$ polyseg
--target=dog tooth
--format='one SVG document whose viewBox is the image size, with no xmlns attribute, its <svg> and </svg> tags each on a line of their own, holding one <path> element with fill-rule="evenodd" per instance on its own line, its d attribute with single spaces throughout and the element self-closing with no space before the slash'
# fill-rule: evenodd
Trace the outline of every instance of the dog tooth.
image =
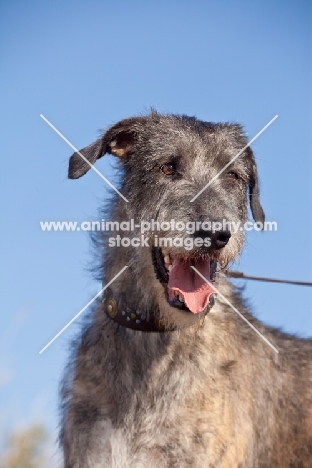
<svg viewBox="0 0 312 468">
<path fill-rule="evenodd" d="M 166 264 L 170 264 L 171 263 L 170 258 L 170 257 L 167 253 L 164 257 L 164 261 Z"/>
<path fill-rule="evenodd" d="M 178 295 L 178 297 L 179 301 L 184 303 L 184 298 L 180 295 Z"/>
<path fill-rule="evenodd" d="M 169 273 L 172 269 L 174 267 L 170 264 L 169 266 L 168 264 L 168 268 L 167 266 Z"/>
</svg>

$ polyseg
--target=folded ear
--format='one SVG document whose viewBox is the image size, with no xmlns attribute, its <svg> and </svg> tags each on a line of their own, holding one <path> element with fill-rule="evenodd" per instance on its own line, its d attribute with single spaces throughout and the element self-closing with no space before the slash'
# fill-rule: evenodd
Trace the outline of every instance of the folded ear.
<svg viewBox="0 0 312 468">
<path fill-rule="evenodd" d="M 75 179 L 80 177 L 86 173 L 98 159 L 102 157 L 105 153 L 109 153 L 121 158 L 125 158 L 131 154 L 138 133 L 147 119 L 144 117 L 132 117 L 134 118 L 125 119 L 119 122 L 106 131 L 103 136 L 88 146 L 73 154 L 70 159 L 69 164 L 68 177 L 71 179 Z"/>
<path fill-rule="evenodd" d="M 259 196 L 259 186 L 257 170 L 255 159 L 252 150 L 248 147 L 246 151 L 248 155 L 249 159 L 249 167 L 250 171 L 249 180 L 249 196 L 250 206 L 253 217 L 256 222 L 260 222 L 263 224 L 265 219 L 265 215 L 260 203 Z"/>
</svg>

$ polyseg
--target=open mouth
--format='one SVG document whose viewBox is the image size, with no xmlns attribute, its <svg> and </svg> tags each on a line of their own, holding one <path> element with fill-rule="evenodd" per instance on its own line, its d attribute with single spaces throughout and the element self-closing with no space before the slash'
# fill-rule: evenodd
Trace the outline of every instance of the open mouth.
<svg viewBox="0 0 312 468">
<path fill-rule="evenodd" d="M 204 312 L 217 290 L 205 281 L 195 272 L 191 266 L 195 267 L 201 274 L 205 278 L 211 283 L 215 280 L 217 262 L 211 259 L 208 255 L 183 258 L 173 255 L 166 250 L 153 247 L 152 252 L 153 264 L 157 279 L 162 283 L 166 290 L 168 303 L 174 307 L 197 314 Z"/>
</svg>

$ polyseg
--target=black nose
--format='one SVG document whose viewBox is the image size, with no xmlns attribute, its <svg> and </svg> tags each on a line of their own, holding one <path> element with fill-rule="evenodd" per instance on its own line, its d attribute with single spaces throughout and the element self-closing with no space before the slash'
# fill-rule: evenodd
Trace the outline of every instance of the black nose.
<svg viewBox="0 0 312 468">
<path fill-rule="evenodd" d="M 228 242 L 231 236 L 231 232 L 228 230 L 224 230 L 226 231 L 219 231 L 213 234 L 212 239 L 212 247 L 213 245 L 216 249 L 220 249 L 224 247 Z"/>
<path fill-rule="evenodd" d="M 195 238 L 203 238 L 201 239 L 209 238 L 211 242 L 211 247 L 218 250 L 224 247 L 228 242 L 231 236 L 231 232 L 228 230 L 222 230 L 214 232 L 210 231 L 201 230 L 195 232 L 194 235 Z"/>
</svg>

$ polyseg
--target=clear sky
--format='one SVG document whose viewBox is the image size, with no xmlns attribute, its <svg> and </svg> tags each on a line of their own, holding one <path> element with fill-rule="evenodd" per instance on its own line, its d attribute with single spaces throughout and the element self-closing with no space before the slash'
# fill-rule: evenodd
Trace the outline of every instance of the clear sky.
<svg viewBox="0 0 312 468">
<path fill-rule="evenodd" d="M 0 2 L 1 58 L 1 256 L 0 399 L 1 429 L 39 419 L 56 433 L 57 421 L 57 388 L 66 359 L 69 340 L 80 328 L 75 323 L 40 356 L 39 351 L 99 290 L 101 284 L 94 282 L 87 271 L 92 259 L 88 233 L 41 232 L 39 221 L 96 219 L 98 207 L 107 195 L 105 183 L 93 170 L 77 181 L 67 181 L 67 166 L 72 150 L 38 115 L 43 114 L 79 149 L 95 140 L 99 131 L 122 118 L 148 111 L 151 105 L 161 112 L 190 114 L 207 121 L 235 121 L 243 124 L 250 140 L 275 114 L 280 116 L 252 145 L 257 160 L 261 186 L 261 200 L 268 219 L 278 221 L 278 232 L 251 233 L 241 260 L 236 267 L 247 274 L 312 281 L 311 212 L 311 132 L 312 126 L 311 103 L 311 2 L 305 0 L 221 1 L 204 0 L 136 1 L 20 1 Z M 244 290 L 256 316 L 267 323 L 304 336 L 312 336 L 312 288 L 247 282 Z M 104 157 L 97 164 L 98 169 L 112 180 L 112 158 Z"/>
</svg>

